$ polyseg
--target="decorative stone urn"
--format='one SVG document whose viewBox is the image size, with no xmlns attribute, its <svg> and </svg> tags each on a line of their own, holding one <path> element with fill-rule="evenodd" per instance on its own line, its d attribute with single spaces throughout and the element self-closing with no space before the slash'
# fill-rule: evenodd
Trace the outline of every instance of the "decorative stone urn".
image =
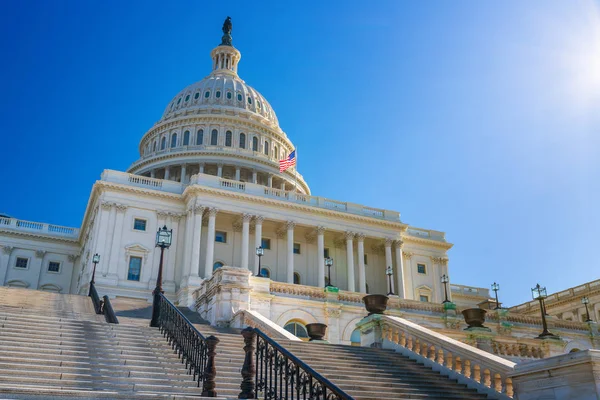
<svg viewBox="0 0 600 400">
<path fill-rule="evenodd" d="M 379 294 L 371 294 L 363 297 L 363 299 L 366 308 L 370 315 L 377 314 L 383 314 L 387 307 L 387 303 L 389 299 L 388 296 Z"/>
<path fill-rule="evenodd" d="M 485 321 L 486 310 L 478 308 L 471 308 L 462 311 L 463 316 L 468 326 L 469 327 L 465 329 L 476 328 L 486 328 L 482 325 Z"/>
<path fill-rule="evenodd" d="M 311 323 L 306 325 L 307 332 L 310 338 L 310 341 L 318 341 L 325 340 L 323 339 L 326 333 L 327 325 L 322 323 Z"/>
</svg>

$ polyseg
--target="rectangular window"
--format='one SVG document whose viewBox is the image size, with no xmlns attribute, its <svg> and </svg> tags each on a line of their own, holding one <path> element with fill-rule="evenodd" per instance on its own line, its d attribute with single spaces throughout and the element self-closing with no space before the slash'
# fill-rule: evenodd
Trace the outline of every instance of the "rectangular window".
<svg viewBox="0 0 600 400">
<path fill-rule="evenodd" d="M 227 232 L 217 231 L 215 233 L 215 242 L 222 243 L 227 243 Z"/>
<path fill-rule="evenodd" d="M 324 258 L 329 258 L 330 252 L 329 253 L 329 248 L 324 248 Z"/>
<path fill-rule="evenodd" d="M 265 249 L 271 249 L 271 240 L 266 238 L 262 238 L 261 243 L 262 248 Z"/>
<path fill-rule="evenodd" d="M 417 264 L 417 269 L 419 274 L 426 274 L 426 266 L 423 264 Z"/>
<path fill-rule="evenodd" d="M 17 257 L 15 267 L 24 269 L 27 268 L 28 264 L 28 259 L 26 258 Z"/>
<path fill-rule="evenodd" d="M 368 258 L 367 254 L 364 254 L 364 264 L 367 265 L 368 265 Z"/>
<path fill-rule="evenodd" d="M 143 231 L 147 230 L 146 229 L 146 220 L 136 218 L 135 220 L 134 218 L 134 230 Z"/>
<path fill-rule="evenodd" d="M 301 245 L 298 243 L 294 243 L 293 248 L 293 253 L 296 254 L 301 254 Z"/>
<path fill-rule="evenodd" d="M 127 279 L 133 281 L 140 281 L 140 274 L 141 270 L 142 258 L 140 257 L 131 256 L 129 262 L 129 266 Z"/>
<path fill-rule="evenodd" d="M 425 295 L 420 295 L 420 301 L 423 302 L 429 302 L 429 297 Z"/>
<path fill-rule="evenodd" d="M 60 269 L 60 263 L 51 261 L 48 266 L 48 272 L 53 272 L 58 273 Z"/>
</svg>

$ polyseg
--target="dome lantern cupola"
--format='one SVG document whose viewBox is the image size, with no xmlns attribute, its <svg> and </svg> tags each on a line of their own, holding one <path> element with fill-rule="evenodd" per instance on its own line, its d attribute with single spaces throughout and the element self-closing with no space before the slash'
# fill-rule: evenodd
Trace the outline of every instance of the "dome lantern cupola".
<svg viewBox="0 0 600 400">
<path fill-rule="evenodd" d="M 231 33 L 232 27 L 231 18 L 227 17 L 222 28 L 224 35 L 223 35 L 221 44 L 211 51 L 211 56 L 213 63 L 213 70 L 212 74 L 229 74 L 237 76 L 237 69 L 239 61 L 241 58 L 241 53 L 233 47 Z"/>
</svg>

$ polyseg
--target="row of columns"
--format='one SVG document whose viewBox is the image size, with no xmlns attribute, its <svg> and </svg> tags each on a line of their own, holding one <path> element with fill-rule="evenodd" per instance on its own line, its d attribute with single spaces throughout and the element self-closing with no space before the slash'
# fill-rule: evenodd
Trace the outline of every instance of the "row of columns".
<svg viewBox="0 0 600 400">
<path fill-rule="evenodd" d="M 188 183 L 186 178 L 187 170 L 187 164 L 182 164 L 181 166 L 180 183 Z M 164 166 L 164 180 L 170 180 L 170 166 Z M 240 182 L 241 178 L 241 167 L 235 167 L 235 180 Z M 217 166 L 217 177 L 223 177 L 223 168 L 224 164 L 219 163 Z M 258 173 L 256 170 L 252 170 L 252 179 L 251 183 L 258 184 Z M 273 174 L 268 174 L 267 179 L 267 187 L 273 188 Z M 150 178 L 156 178 L 156 169 L 152 169 L 150 172 Z M 199 173 L 204 173 L 204 164 L 199 164 Z M 280 184 L 280 189 L 285 190 L 286 181 L 282 181 Z"/>
<path fill-rule="evenodd" d="M 202 220 L 203 214 L 206 210 L 208 217 L 207 241 L 204 268 L 204 279 L 212 276 L 214 260 L 215 226 L 218 209 L 213 207 L 209 208 L 199 205 L 190 208 L 188 212 L 188 230 L 187 239 L 192 243 L 186 243 L 192 248 L 188 269 L 188 276 L 197 277 L 200 265 L 200 251 Z M 346 240 L 347 272 L 347 286 L 349 291 L 356 291 L 354 260 L 354 239 L 357 239 L 358 271 L 358 291 L 366 294 L 366 273 L 364 259 L 364 244 L 365 234 L 346 231 L 345 236 Z M 249 269 L 250 224 L 253 218 L 255 222 L 255 248 L 262 246 L 262 225 L 265 217 L 248 214 L 242 214 L 241 268 Z M 398 292 L 396 293 L 393 279 L 390 290 L 404 298 L 404 270 L 403 265 L 402 242 L 399 240 L 385 239 L 385 252 L 386 266 L 393 266 L 391 247 L 395 246 L 397 281 Z M 294 230 L 296 225 L 295 221 L 286 221 L 286 280 L 289 284 L 294 282 Z M 319 225 L 316 229 L 317 236 L 318 268 L 317 274 L 319 287 L 325 287 L 324 237 L 325 227 Z M 254 255 L 254 267 L 257 268 L 259 263 L 258 256 Z M 255 275 L 261 271 L 254 271 Z"/>
</svg>

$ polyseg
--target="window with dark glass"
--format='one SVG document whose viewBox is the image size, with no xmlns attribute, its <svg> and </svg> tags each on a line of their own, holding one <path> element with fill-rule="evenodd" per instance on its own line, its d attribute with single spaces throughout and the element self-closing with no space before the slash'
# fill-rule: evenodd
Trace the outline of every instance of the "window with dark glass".
<svg viewBox="0 0 600 400">
<path fill-rule="evenodd" d="M 329 254 L 330 254 L 329 248 L 324 248 L 324 258 L 329 258 Z"/>
<path fill-rule="evenodd" d="M 284 329 L 293 334 L 299 338 L 308 338 L 307 330 L 306 330 L 305 326 L 298 322 L 292 321 L 287 323 L 284 327 Z"/>
<path fill-rule="evenodd" d="M 181 97 L 180 97 L 177 102 L 177 105 L 179 105 L 182 99 Z"/>
<path fill-rule="evenodd" d="M 261 247 L 266 250 L 271 249 L 271 240 L 267 238 L 262 238 L 261 241 Z"/>
<path fill-rule="evenodd" d="M 270 270 L 267 268 L 263 268 L 265 267 L 261 268 L 261 277 L 270 278 Z"/>
<path fill-rule="evenodd" d="M 266 141 L 264 143 L 264 154 L 268 156 L 269 154 L 269 143 L 270 142 Z"/>
<path fill-rule="evenodd" d="M 252 100 L 251 97 L 249 97 L 247 98 L 248 104 L 252 104 Z"/>
<path fill-rule="evenodd" d="M 227 243 L 227 232 L 220 231 L 216 231 L 215 234 L 215 242 L 223 243 Z"/>
<path fill-rule="evenodd" d="M 189 101 L 190 95 L 187 95 L 185 98 L 185 102 Z"/>
<path fill-rule="evenodd" d="M 231 92 L 227 92 L 227 99 L 231 99 L 232 97 L 232 93 Z"/>
<path fill-rule="evenodd" d="M 293 253 L 296 254 L 301 254 L 301 245 L 298 243 L 294 243 L 293 246 Z"/>
<path fill-rule="evenodd" d="M 220 268 L 224 266 L 225 265 L 221 262 L 218 262 L 218 261 L 213 264 L 213 271 L 215 271 Z"/>
<path fill-rule="evenodd" d="M 197 132 L 196 144 L 198 145 L 202 145 L 203 143 L 203 130 L 201 129 L 200 128 Z"/>
<path fill-rule="evenodd" d="M 195 92 L 194 99 L 196 99 L 196 101 L 199 97 L 200 93 L 198 91 L 196 94 Z"/>
<path fill-rule="evenodd" d="M 135 218 L 137 219 L 134 219 L 134 230 L 143 231 L 147 230 L 146 229 L 146 221 L 147 220 Z"/>
<path fill-rule="evenodd" d="M 16 268 L 20 268 L 24 269 L 27 268 L 28 264 L 28 258 L 17 257 L 15 265 Z"/>
<path fill-rule="evenodd" d="M 296 271 L 293 275 L 293 278 L 294 284 L 300 284 L 300 276 Z"/>
<path fill-rule="evenodd" d="M 231 131 L 227 131 L 226 134 L 225 142 L 225 146 L 230 147 L 232 146 L 232 133 Z"/>
<path fill-rule="evenodd" d="M 368 263 L 368 258 L 367 254 L 364 254 L 364 264 L 367 265 Z"/>
<path fill-rule="evenodd" d="M 418 273 L 422 274 L 426 274 L 426 266 L 423 264 L 417 264 L 417 267 Z"/>
<path fill-rule="evenodd" d="M 190 133 L 189 131 L 185 131 L 184 133 L 183 144 L 185 146 L 189 145 L 189 141 Z"/>
<path fill-rule="evenodd" d="M 242 95 L 238 93 L 237 98 L 237 100 L 241 102 L 242 100 Z"/>
<path fill-rule="evenodd" d="M 246 135 L 244 133 L 240 133 L 239 140 L 239 147 L 243 149 L 247 148 L 246 147 Z"/>
<path fill-rule="evenodd" d="M 177 140 L 177 134 L 173 134 L 171 138 L 171 143 L 170 147 L 172 148 L 176 146 Z"/>
<path fill-rule="evenodd" d="M 58 262 L 50 261 L 48 265 L 48 271 L 51 272 L 55 272 L 55 273 L 59 272 L 60 268 L 60 263 Z"/>
<path fill-rule="evenodd" d="M 166 137 L 163 137 L 161 141 L 161 150 L 164 150 L 166 147 Z"/>
<path fill-rule="evenodd" d="M 212 130 L 211 135 L 211 145 L 217 145 L 218 139 L 218 132 L 215 128 L 215 130 Z"/>
<path fill-rule="evenodd" d="M 419 299 L 420 299 L 421 302 L 429 302 L 429 297 L 425 295 L 420 295 Z"/>
<path fill-rule="evenodd" d="M 257 137 L 253 137 L 252 140 L 252 150 L 254 151 L 258 151 L 258 139 Z"/>
<path fill-rule="evenodd" d="M 216 98 L 220 98 L 221 96 L 221 92 L 220 91 L 216 91 Z"/>
<path fill-rule="evenodd" d="M 140 279 L 141 266 L 142 262 L 142 258 L 141 257 L 131 256 L 129 260 L 129 266 L 128 271 L 127 280 L 135 281 L 139 281 Z"/>
<path fill-rule="evenodd" d="M 205 98 L 209 98 L 210 94 L 210 91 L 206 91 L 204 96 Z"/>
</svg>

